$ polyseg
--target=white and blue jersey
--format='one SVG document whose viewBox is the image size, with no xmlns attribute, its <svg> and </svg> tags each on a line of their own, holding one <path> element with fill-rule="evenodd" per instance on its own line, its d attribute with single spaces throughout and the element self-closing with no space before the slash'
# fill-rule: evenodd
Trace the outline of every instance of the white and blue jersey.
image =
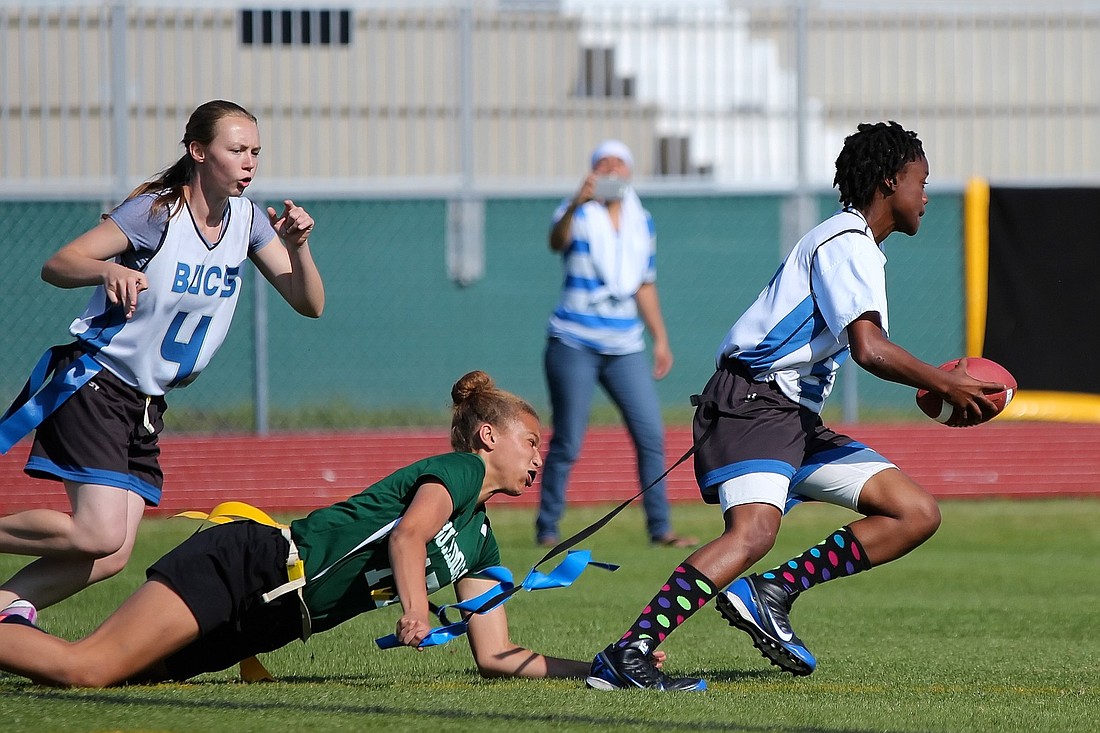
<svg viewBox="0 0 1100 733">
<path fill-rule="evenodd" d="M 888 332 L 885 257 L 861 213 L 849 209 L 838 212 L 806 234 L 785 259 L 771 281 L 729 331 L 716 354 L 719 367 L 725 356 L 739 360 L 757 381 L 774 381 L 784 394 L 797 403 L 819 414 L 834 383 L 837 369 L 850 355 L 846 327 L 866 312 L 878 312 L 884 332 Z"/>
<path fill-rule="evenodd" d="M 606 355 L 620 355 L 640 352 L 645 349 L 644 324 L 640 318 L 633 294 L 616 293 L 599 271 L 597 261 L 614 263 L 617 259 L 622 267 L 624 258 L 637 256 L 638 248 L 620 236 L 592 237 L 588 220 L 592 207 L 603 207 L 598 201 L 589 201 L 576 210 L 570 228 L 570 242 L 562 254 L 564 281 L 559 303 L 549 319 L 548 335 L 572 346 L 587 348 Z M 648 235 L 647 252 L 640 252 L 643 257 L 641 283 L 651 283 L 656 281 L 655 256 L 656 239 L 652 218 L 647 210 L 644 214 Z M 559 221 L 567 206 L 564 202 L 555 213 L 554 222 Z M 596 253 L 596 248 L 611 248 Z"/>
<path fill-rule="evenodd" d="M 110 305 L 103 286 L 97 287 L 82 315 L 71 324 L 69 332 L 86 345 L 96 360 L 128 385 L 147 395 L 162 395 L 171 388 L 187 384 L 203 370 L 222 343 L 230 325 L 239 296 L 241 267 L 248 255 L 272 241 L 276 234 L 262 209 L 244 197 L 229 198 L 221 238 L 211 243 L 199 232 L 187 203 L 178 204 L 184 209 L 170 218 L 164 209 L 149 217 L 155 194 L 144 194 L 123 203 L 109 215 L 131 242 L 131 247 L 115 261 L 145 274 L 149 288 L 138 295 L 137 309 L 128 321 L 121 307 Z"/>
</svg>

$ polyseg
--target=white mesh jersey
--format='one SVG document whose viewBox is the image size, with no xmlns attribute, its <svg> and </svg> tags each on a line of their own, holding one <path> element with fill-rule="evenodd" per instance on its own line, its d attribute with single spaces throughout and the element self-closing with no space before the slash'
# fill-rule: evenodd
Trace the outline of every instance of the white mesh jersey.
<svg viewBox="0 0 1100 733">
<path fill-rule="evenodd" d="M 127 200 L 109 215 L 130 240 L 131 247 L 114 261 L 145 273 L 149 288 L 138 295 L 137 307 L 131 319 L 125 319 L 122 308 L 108 303 L 104 286 L 97 287 L 82 315 L 71 324 L 69 332 L 86 345 L 97 361 L 129 385 L 147 395 L 162 395 L 169 389 L 189 383 L 206 366 L 225 338 L 239 297 L 241 267 L 250 252 L 260 249 L 276 236 L 263 211 L 245 197 L 229 198 L 221 239 L 211 244 L 201 235 L 186 204 L 170 219 L 164 211 L 150 218 L 153 193 Z"/>
<path fill-rule="evenodd" d="M 731 328 L 716 354 L 720 365 L 724 357 L 737 358 L 758 381 L 774 381 L 787 397 L 818 414 L 834 383 L 837 370 L 850 354 L 846 327 L 865 313 L 878 312 L 883 330 L 888 332 L 888 320 L 885 271 L 886 257 L 874 239 L 870 228 L 860 212 L 845 208 L 808 232 L 787 256 L 765 289 Z"/>
</svg>

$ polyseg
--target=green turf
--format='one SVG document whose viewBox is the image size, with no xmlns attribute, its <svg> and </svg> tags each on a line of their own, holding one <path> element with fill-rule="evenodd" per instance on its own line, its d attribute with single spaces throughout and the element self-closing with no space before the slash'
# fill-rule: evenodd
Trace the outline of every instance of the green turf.
<svg viewBox="0 0 1100 733">
<path fill-rule="evenodd" d="M 1100 594 L 1094 581 L 1100 568 L 1100 500 L 1045 500 L 1020 502 L 947 502 L 941 531 L 915 554 L 869 573 L 825 585 L 805 595 L 794 609 L 794 626 L 820 660 L 814 675 L 796 680 L 768 664 L 710 608 L 704 609 L 665 643 L 670 673 L 706 676 L 711 689 L 702 694 L 597 693 L 573 681 L 483 681 L 476 676 L 464 640 L 418 654 L 406 649 L 378 652 L 372 639 L 391 631 L 397 610 L 385 609 L 263 658 L 280 683 L 244 686 L 230 673 L 206 676 L 191 683 L 86 691 L 54 690 L 0 674 L 0 719 L 8 731 L 253 731 L 316 730 L 454 731 L 581 730 L 873 732 L 877 731 L 1096 731 L 1100 724 Z M 623 564 L 615 574 L 591 569 L 570 589 L 521 594 L 508 605 L 514 640 L 549 653 L 586 659 L 621 633 L 685 554 L 681 550 L 651 548 L 645 543 L 639 509 L 631 508 L 586 544 L 598 559 Z M 86 632 L 142 580 L 144 565 L 195 529 L 187 520 L 149 520 L 143 525 L 135 560 L 124 574 L 42 613 L 45 627 L 66 637 Z M 813 544 L 852 515 L 831 507 L 813 505 L 797 508 L 786 521 L 769 564 Z M 532 517 L 527 511 L 502 508 L 492 513 L 508 566 L 521 576 L 540 555 L 532 545 Z M 715 509 L 692 504 L 674 506 L 677 528 L 702 536 L 714 535 L 721 525 Z M 569 531 L 598 516 L 597 509 L 575 508 L 567 516 Z M 0 556 L 0 573 L 7 574 L 21 563 Z"/>
</svg>

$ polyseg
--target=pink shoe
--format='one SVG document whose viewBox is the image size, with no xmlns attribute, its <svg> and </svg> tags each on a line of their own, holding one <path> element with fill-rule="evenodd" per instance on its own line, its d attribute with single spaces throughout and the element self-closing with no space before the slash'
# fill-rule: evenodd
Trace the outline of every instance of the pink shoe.
<svg viewBox="0 0 1100 733">
<path fill-rule="evenodd" d="M 21 599 L 17 599 L 0 611 L 0 621 L 9 616 L 15 616 L 23 618 L 32 625 L 36 624 L 38 614 L 36 608 L 28 601 Z"/>
</svg>

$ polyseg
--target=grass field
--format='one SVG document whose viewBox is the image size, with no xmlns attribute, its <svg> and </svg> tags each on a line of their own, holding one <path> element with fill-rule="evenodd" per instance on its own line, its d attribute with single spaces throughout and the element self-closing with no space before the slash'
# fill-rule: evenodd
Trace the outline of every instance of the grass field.
<svg viewBox="0 0 1100 733">
<path fill-rule="evenodd" d="M 941 532 L 911 556 L 871 572 L 825 585 L 800 598 L 792 616 L 797 631 L 820 661 L 812 677 L 794 679 L 766 663 L 743 635 L 727 627 L 710 604 L 665 643 L 670 673 L 706 676 L 711 686 L 706 693 L 677 695 L 646 692 L 598 693 L 575 681 L 479 680 L 463 640 L 418 654 L 406 649 L 378 652 L 372 639 L 391 631 L 397 610 L 385 609 L 264 657 L 278 683 L 253 685 L 238 684 L 233 670 L 189 683 L 86 691 L 46 689 L 0 673 L 0 717 L 9 731 L 362 731 L 650 730 L 833 733 L 875 731 L 1100 731 L 1100 591 L 1094 581 L 1100 568 L 1100 500 L 1047 500 L 1021 502 L 946 502 Z M 522 594 L 508 604 L 514 640 L 543 652 L 586 659 L 621 633 L 685 553 L 646 545 L 639 510 L 631 508 L 585 544 L 599 559 L 623 564 L 615 574 L 591 569 L 570 589 Z M 187 520 L 149 520 L 143 525 L 135 559 L 126 573 L 42 613 L 44 627 L 67 638 L 87 632 L 142 580 L 144 566 L 196 528 Z M 831 506 L 800 506 L 787 519 L 769 565 L 817 541 L 852 516 Z M 532 515 L 498 502 L 493 517 L 507 563 L 520 578 L 540 555 L 532 544 Z M 721 525 L 716 509 L 692 504 L 675 506 L 677 528 L 702 536 L 714 535 Z M 568 531 L 599 517 L 599 509 L 570 509 Z M 21 562 L 0 556 L 0 573 L 5 576 Z"/>
</svg>

